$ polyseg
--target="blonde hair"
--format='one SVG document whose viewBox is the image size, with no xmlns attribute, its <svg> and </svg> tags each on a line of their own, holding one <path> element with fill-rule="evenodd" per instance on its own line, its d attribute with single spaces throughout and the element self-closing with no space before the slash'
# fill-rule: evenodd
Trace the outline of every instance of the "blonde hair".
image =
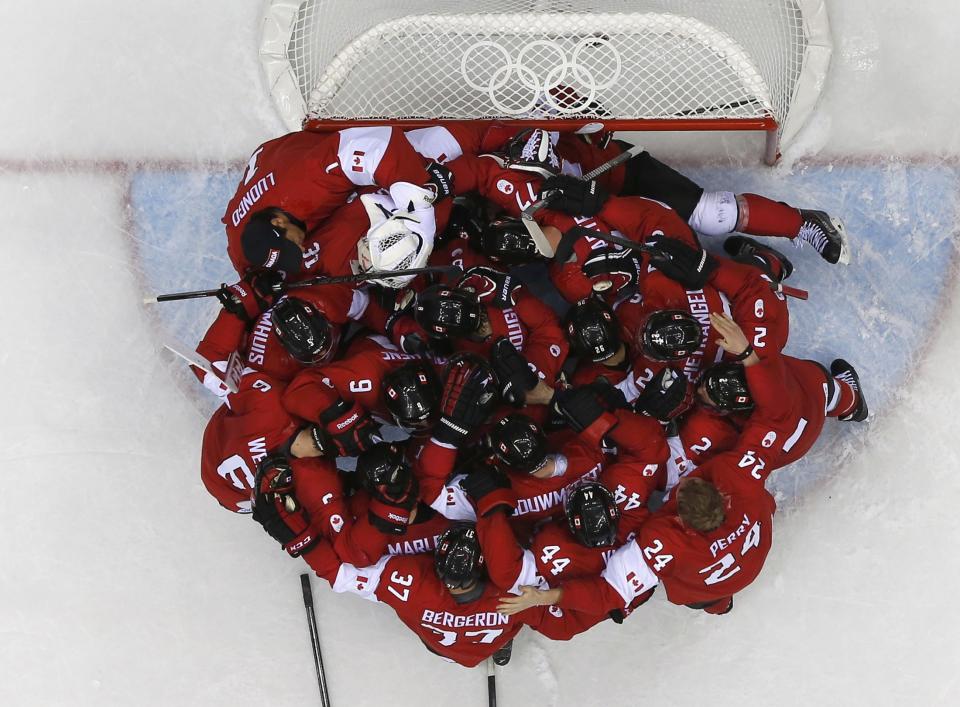
<svg viewBox="0 0 960 707">
<path fill-rule="evenodd" d="M 726 518 L 724 500 L 717 488 L 707 481 L 694 477 L 686 480 L 677 492 L 677 502 L 678 514 L 685 525 L 690 528 L 699 532 L 710 532 L 722 525 Z"/>
</svg>

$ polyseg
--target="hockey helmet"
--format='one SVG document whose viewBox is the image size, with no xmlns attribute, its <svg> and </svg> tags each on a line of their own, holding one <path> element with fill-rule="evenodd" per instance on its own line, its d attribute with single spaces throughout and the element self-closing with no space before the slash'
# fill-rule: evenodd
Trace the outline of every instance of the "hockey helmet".
<svg viewBox="0 0 960 707">
<path fill-rule="evenodd" d="M 488 443 L 495 457 L 508 466 L 521 472 L 532 473 L 541 468 L 547 460 L 547 439 L 541 428 L 529 417 L 523 414 L 516 413 L 507 416 L 498 421 L 489 434 Z"/>
<path fill-rule="evenodd" d="M 357 459 L 356 472 L 358 481 L 368 492 L 378 487 L 386 487 L 388 492 L 398 493 L 407 488 L 413 483 L 415 492 L 417 487 L 411 466 L 401 448 L 393 443 L 379 442 L 361 453 Z"/>
<path fill-rule="evenodd" d="M 424 430 L 432 426 L 438 409 L 442 392 L 442 386 L 432 366 L 427 361 L 411 361 L 386 374 L 383 380 L 383 393 L 384 403 L 398 425 L 409 430 Z"/>
<path fill-rule="evenodd" d="M 414 310 L 414 319 L 433 337 L 438 338 L 467 336 L 479 330 L 482 321 L 480 301 L 476 293 L 463 289 L 456 289 L 439 284 L 428 287 L 418 294 Z"/>
<path fill-rule="evenodd" d="M 690 314 L 682 310 L 662 310 L 653 312 L 646 317 L 638 335 L 640 347 L 644 355 L 654 361 L 669 361 L 683 359 L 699 349 L 703 341 L 703 331 L 698 321 Z"/>
<path fill-rule="evenodd" d="M 589 481 L 578 482 L 568 493 L 564 505 L 565 514 L 571 534 L 585 547 L 603 547 L 613 545 L 616 540 L 620 513 L 612 493 L 600 483 Z"/>
<path fill-rule="evenodd" d="M 587 298 L 579 301 L 570 308 L 565 317 L 565 326 L 568 340 L 575 354 L 595 362 L 601 362 L 609 359 L 618 353 L 622 347 L 619 329 L 619 324 L 613 311 L 605 302 L 595 298 Z"/>
<path fill-rule="evenodd" d="M 740 412 L 752 410 L 754 406 L 754 402 L 748 387 L 745 374 L 745 370 L 742 364 L 722 362 L 714 365 L 706 370 L 700 382 L 701 390 L 705 392 L 709 401 L 703 401 L 706 406 L 721 412 Z"/>
<path fill-rule="evenodd" d="M 540 253 L 526 228 L 520 219 L 509 217 L 500 217 L 491 222 L 483 229 L 479 239 L 479 251 L 492 260 L 507 264 L 520 264 L 534 261 L 540 258 Z"/>
<path fill-rule="evenodd" d="M 549 131 L 541 129 L 528 129 L 521 132 L 509 141 L 507 147 L 508 167 L 515 170 L 532 172 L 546 178 L 560 173 L 560 162 L 551 140 Z"/>
<path fill-rule="evenodd" d="M 457 523 L 443 532 L 438 539 L 434 560 L 434 565 L 437 576 L 449 589 L 468 589 L 484 576 L 485 565 L 475 525 L 471 523 Z"/>
<path fill-rule="evenodd" d="M 271 315 L 274 332 L 286 350 L 293 359 L 304 365 L 315 365 L 329 360 L 333 355 L 339 340 L 339 332 L 316 307 L 307 301 L 292 297 L 285 297 L 272 308 Z"/>
</svg>

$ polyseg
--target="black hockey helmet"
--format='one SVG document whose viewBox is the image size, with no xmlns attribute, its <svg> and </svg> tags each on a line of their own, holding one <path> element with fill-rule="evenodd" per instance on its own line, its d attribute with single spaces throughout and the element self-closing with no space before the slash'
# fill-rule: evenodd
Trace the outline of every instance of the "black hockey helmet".
<svg viewBox="0 0 960 707">
<path fill-rule="evenodd" d="M 606 303 L 596 298 L 585 298 L 574 304 L 567 312 L 564 322 L 568 340 L 575 354 L 595 362 L 605 361 L 618 353 L 622 346 L 619 330 L 619 324 L 613 311 Z"/>
<path fill-rule="evenodd" d="M 531 418 L 524 414 L 514 413 L 503 418 L 496 423 L 489 434 L 488 443 L 496 458 L 511 468 L 522 472 L 531 473 L 542 467 L 547 457 L 547 441 L 544 432 Z"/>
<path fill-rule="evenodd" d="M 297 361 L 305 365 L 314 365 L 329 360 L 335 351 L 339 338 L 339 332 L 310 302 L 292 297 L 286 297 L 276 304 L 271 311 L 271 315 L 274 331 L 287 352 Z"/>
<path fill-rule="evenodd" d="M 674 419 L 688 410 L 693 403 L 694 391 L 694 386 L 690 384 L 687 378 L 668 367 L 664 367 L 647 383 L 634 403 L 634 410 L 641 413 L 665 422 Z"/>
<path fill-rule="evenodd" d="M 701 389 L 705 392 L 710 402 L 705 404 L 709 407 L 722 412 L 740 412 L 752 410 L 755 405 L 747 384 L 744 368 L 742 364 L 721 362 L 712 366 L 705 371 L 700 382 Z"/>
<path fill-rule="evenodd" d="M 434 369 L 426 360 L 411 361 L 384 375 L 382 386 L 384 403 L 398 425 L 410 430 L 423 430 L 431 427 L 439 407 L 442 390 L 442 386 Z"/>
<path fill-rule="evenodd" d="M 416 479 L 413 475 L 412 468 L 403 451 L 397 444 L 385 442 L 378 442 L 358 456 L 356 467 L 357 480 L 366 490 L 371 491 L 378 486 L 385 486 L 387 490 L 398 493 L 403 490 L 408 488 L 412 481 L 415 491 L 418 487 Z"/>
<path fill-rule="evenodd" d="M 414 310 L 414 319 L 433 337 L 438 338 L 467 336 L 477 331 L 482 323 L 481 306 L 477 294 L 469 290 L 452 288 L 441 284 L 430 286 L 418 294 Z"/>
<path fill-rule="evenodd" d="M 683 359 L 699 349 L 703 340 L 703 331 L 698 321 L 690 314 L 682 310 L 662 310 L 653 312 L 647 316 L 638 334 L 639 344 L 644 355 L 655 361 L 667 361 Z"/>
<path fill-rule="evenodd" d="M 437 576 L 449 589 L 468 589 L 484 576 L 485 563 L 474 523 L 457 523 L 445 530 L 438 539 L 434 560 L 434 565 Z"/>
<path fill-rule="evenodd" d="M 484 227 L 479 239 L 478 250 L 492 260 L 510 265 L 530 262 L 539 259 L 541 255 L 528 231 L 520 219 L 511 217 L 499 217 Z"/>
<path fill-rule="evenodd" d="M 559 174 L 561 168 L 559 159 L 550 138 L 548 130 L 534 128 L 523 130 L 508 142 L 506 150 L 509 162 L 507 166 L 511 169 L 536 173 L 545 178 Z"/>
<path fill-rule="evenodd" d="M 585 547 L 603 547 L 613 545 L 616 540 L 620 513 L 612 493 L 600 483 L 589 481 L 578 482 L 568 493 L 564 506 L 565 513 L 571 534 Z"/>
</svg>

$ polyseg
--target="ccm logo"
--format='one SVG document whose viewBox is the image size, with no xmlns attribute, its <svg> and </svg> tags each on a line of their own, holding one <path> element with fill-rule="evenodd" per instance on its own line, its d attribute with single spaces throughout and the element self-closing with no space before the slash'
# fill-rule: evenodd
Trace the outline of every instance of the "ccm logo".
<svg viewBox="0 0 960 707">
<path fill-rule="evenodd" d="M 307 535 L 299 541 L 288 547 L 288 551 L 294 552 L 304 547 L 313 541 L 313 535 Z"/>
</svg>

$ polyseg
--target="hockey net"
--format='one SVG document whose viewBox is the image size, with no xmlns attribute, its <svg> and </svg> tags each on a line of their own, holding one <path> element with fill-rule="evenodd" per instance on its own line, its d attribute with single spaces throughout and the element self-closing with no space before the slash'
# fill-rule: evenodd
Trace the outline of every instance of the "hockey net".
<svg viewBox="0 0 960 707">
<path fill-rule="evenodd" d="M 583 130 L 767 130 L 766 160 L 771 163 L 811 113 L 823 83 L 832 47 L 824 0 L 291 0 L 271 0 L 264 19 L 261 58 L 270 91 L 288 127 L 328 128 L 379 122 L 414 125 L 423 121 L 493 120 Z"/>
</svg>

